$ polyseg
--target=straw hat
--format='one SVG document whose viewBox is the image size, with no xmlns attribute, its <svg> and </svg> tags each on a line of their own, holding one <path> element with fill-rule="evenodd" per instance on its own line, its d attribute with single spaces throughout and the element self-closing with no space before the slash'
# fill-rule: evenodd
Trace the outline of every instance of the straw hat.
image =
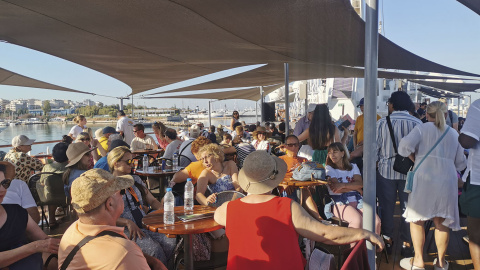
<svg viewBox="0 0 480 270">
<path fill-rule="evenodd" d="M 263 132 L 265 134 L 265 138 L 267 139 L 269 134 L 267 132 L 265 127 L 263 126 L 258 126 L 254 132 L 252 132 L 252 135 L 254 139 L 257 139 L 258 132 Z"/>
<path fill-rule="evenodd" d="M 83 143 L 81 142 L 77 142 L 69 145 L 66 153 L 69 161 L 66 167 L 69 167 L 74 165 L 79 162 L 84 155 L 89 152 L 90 152 L 97 148 L 95 147 L 91 149 Z"/>
<path fill-rule="evenodd" d="M 98 139 L 99 139 L 104 135 L 103 130 L 104 129 L 100 128 L 96 130 L 95 133 L 95 138 Z"/>
<path fill-rule="evenodd" d="M 111 196 L 116 192 L 127 188 L 133 186 L 134 182 L 133 177 L 130 175 L 116 177 L 110 173 L 102 169 L 92 169 L 83 173 L 73 182 L 71 187 L 72 205 L 78 213 L 84 213 L 96 208 L 106 201 Z"/>
<path fill-rule="evenodd" d="M 5 168 L 4 175 L 6 180 L 7 179 L 11 179 L 11 180 L 15 178 L 15 165 L 7 161 L 0 161 L 0 166 L 4 166 Z M 2 170 L 3 172 L 3 167 Z"/>
<path fill-rule="evenodd" d="M 287 170 L 287 166 L 285 162 L 277 157 L 269 154 L 265 151 L 256 151 L 249 154 L 244 161 L 243 166 L 238 175 L 238 182 L 242 189 L 250 194 L 261 194 L 266 193 L 274 189 L 283 180 Z"/>
<path fill-rule="evenodd" d="M 29 139 L 27 136 L 23 135 L 16 135 L 12 140 L 12 146 L 14 147 L 18 147 L 24 145 L 31 145 L 34 143 L 35 139 Z"/>
</svg>

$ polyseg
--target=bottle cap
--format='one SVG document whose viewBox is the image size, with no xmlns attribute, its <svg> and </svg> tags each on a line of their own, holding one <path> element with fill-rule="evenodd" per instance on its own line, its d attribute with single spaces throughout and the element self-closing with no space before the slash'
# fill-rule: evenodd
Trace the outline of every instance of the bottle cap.
<svg viewBox="0 0 480 270">
<path fill-rule="evenodd" d="M 166 188 L 166 192 L 168 192 L 172 191 L 172 188 Z"/>
<path fill-rule="evenodd" d="M 187 178 L 187 182 L 189 181 L 193 181 L 192 180 L 191 178 Z"/>
</svg>

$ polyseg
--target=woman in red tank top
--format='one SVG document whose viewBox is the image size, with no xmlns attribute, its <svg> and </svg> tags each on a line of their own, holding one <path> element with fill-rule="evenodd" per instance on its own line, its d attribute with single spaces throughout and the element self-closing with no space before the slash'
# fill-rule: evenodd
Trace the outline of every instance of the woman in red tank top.
<svg viewBox="0 0 480 270">
<path fill-rule="evenodd" d="M 220 224 L 226 226 L 226 234 L 229 239 L 229 248 L 227 269 L 304 269 L 305 263 L 298 244 L 298 234 L 315 241 L 324 242 L 331 244 L 345 244 L 366 239 L 377 245 L 382 249 L 384 245 L 383 240 L 376 234 L 360 229 L 327 226 L 317 221 L 312 217 L 297 203 L 288 198 L 282 198 L 271 195 L 271 191 L 283 180 L 287 167 L 284 161 L 263 151 L 256 151 L 247 156 L 238 177 L 239 184 L 244 191 L 248 192 L 248 196 L 222 205 L 215 211 L 215 220 Z"/>
</svg>

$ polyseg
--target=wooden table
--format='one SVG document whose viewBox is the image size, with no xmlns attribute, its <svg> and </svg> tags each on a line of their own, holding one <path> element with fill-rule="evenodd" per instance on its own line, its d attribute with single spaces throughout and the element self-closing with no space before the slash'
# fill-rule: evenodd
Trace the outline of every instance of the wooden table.
<svg viewBox="0 0 480 270">
<path fill-rule="evenodd" d="M 168 238 L 173 238 L 178 235 L 182 236 L 184 243 L 184 253 L 185 269 L 193 270 L 193 245 L 192 234 L 199 234 L 214 231 L 224 227 L 214 221 L 213 216 L 203 219 L 185 222 L 181 221 L 177 216 L 180 215 L 184 215 L 184 206 L 178 206 L 174 208 L 175 216 L 175 224 L 167 225 L 163 223 L 163 210 L 158 210 L 145 216 L 142 221 L 144 227 L 153 232 L 164 233 Z M 193 212 L 196 213 L 207 213 L 214 212 L 216 208 L 200 205 L 195 205 Z"/>
<path fill-rule="evenodd" d="M 144 149 L 145 150 L 140 150 L 132 151 L 132 154 L 137 155 L 145 155 L 143 154 L 152 155 L 161 154 L 165 151 L 163 149 L 151 150 L 152 149 L 148 150 Z"/>
<path fill-rule="evenodd" d="M 165 194 L 166 187 L 168 186 L 168 182 L 170 179 L 177 171 L 162 171 L 154 172 L 154 167 L 149 167 L 147 172 L 144 172 L 143 169 L 138 169 L 134 171 L 136 175 L 148 177 L 148 178 L 157 180 L 159 184 L 159 198 L 162 198 Z"/>
</svg>

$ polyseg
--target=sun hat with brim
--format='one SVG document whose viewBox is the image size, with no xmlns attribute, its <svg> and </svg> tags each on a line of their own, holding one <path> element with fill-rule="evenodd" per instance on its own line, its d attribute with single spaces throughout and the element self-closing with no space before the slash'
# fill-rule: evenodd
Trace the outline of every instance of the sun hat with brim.
<svg viewBox="0 0 480 270">
<path fill-rule="evenodd" d="M 71 203 L 74 209 L 79 213 L 85 213 L 96 208 L 106 201 L 111 196 L 116 192 L 133 186 L 134 182 L 132 175 L 116 176 L 102 169 L 92 169 L 85 172 L 73 181 L 71 188 L 71 193 L 72 199 Z"/>
<path fill-rule="evenodd" d="M 18 147 L 24 145 L 31 145 L 34 143 L 35 139 L 29 139 L 27 136 L 23 135 L 16 135 L 12 140 L 12 146 L 14 147 Z"/>
<path fill-rule="evenodd" d="M 7 161 L 0 161 L 0 171 L 3 171 L 4 173 L 5 179 L 9 179 L 11 180 L 15 178 L 15 165 Z"/>
<path fill-rule="evenodd" d="M 264 194 L 276 188 L 283 180 L 287 170 L 287 164 L 281 159 L 275 156 L 270 155 L 265 151 L 260 150 L 250 153 L 244 160 L 243 166 L 238 175 L 238 181 L 241 188 L 250 194 Z"/>
<path fill-rule="evenodd" d="M 100 139 L 104 134 L 103 135 L 103 130 L 104 129 L 100 128 L 96 130 L 94 134 L 95 134 L 95 138 L 98 139 Z"/>
<path fill-rule="evenodd" d="M 66 153 L 69 161 L 66 167 L 69 167 L 74 165 L 80 161 L 83 156 L 87 153 L 92 151 L 96 149 L 96 147 L 90 149 L 88 146 L 81 142 L 77 142 L 69 145 Z"/>
</svg>

